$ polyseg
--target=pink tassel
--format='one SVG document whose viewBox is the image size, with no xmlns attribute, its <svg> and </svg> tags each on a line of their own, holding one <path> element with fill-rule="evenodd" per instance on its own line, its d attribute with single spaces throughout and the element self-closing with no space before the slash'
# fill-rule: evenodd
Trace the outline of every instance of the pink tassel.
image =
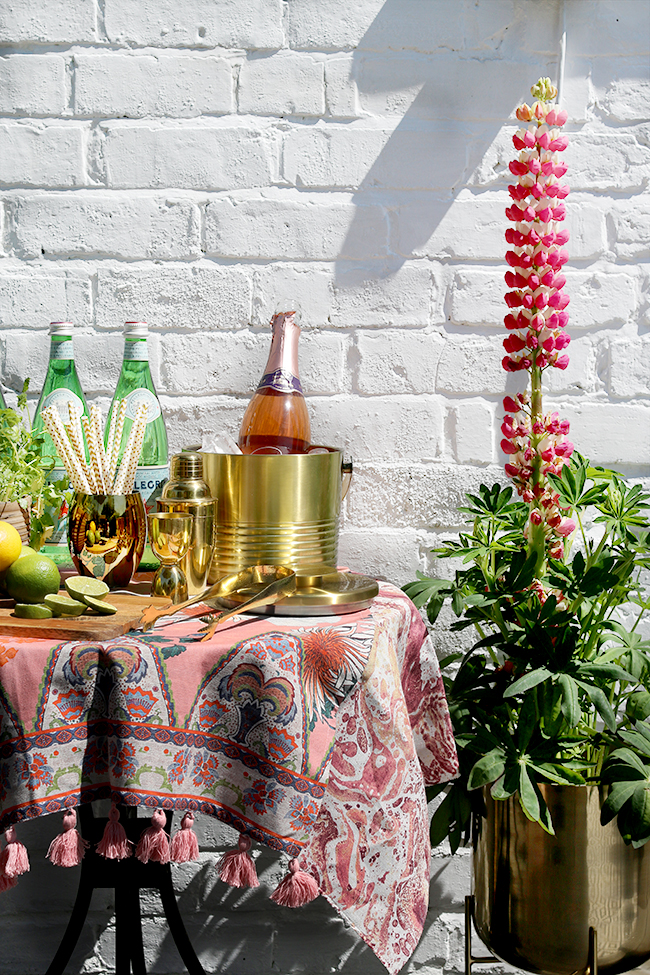
<svg viewBox="0 0 650 975">
<path fill-rule="evenodd" d="M 183 817 L 180 830 L 177 830 L 171 841 L 170 860 L 176 863 L 184 863 L 198 859 L 199 851 L 198 840 L 192 828 L 194 823 L 194 816 L 191 811 L 187 811 Z"/>
<path fill-rule="evenodd" d="M 164 830 L 166 823 L 165 812 L 161 809 L 157 809 L 152 816 L 151 826 L 146 828 L 141 835 L 136 848 L 136 856 L 142 863 L 146 863 L 150 860 L 164 864 L 169 862 L 170 858 L 169 840 Z"/>
<path fill-rule="evenodd" d="M 248 853 L 252 843 L 248 836 L 240 834 L 237 851 L 231 851 L 223 854 L 215 866 L 219 873 L 221 880 L 234 887 L 246 887 L 255 888 L 259 886 L 259 882 L 254 862 Z"/>
<path fill-rule="evenodd" d="M 78 865 L 83 858 L 85 850 L 89 845 L 88 841 L 82 838 L 76 829 L 77 816 L 74 809 L 67 809 L 63 816 L 63 832 L 56 837 L 51 843 L 46 856 L 51 859 L 52 863 L 58 866 L 69 867 Z"/>
<path fill-rule="evenodd" d="M 289 866 L 289 872 L 271 895 L 271 899 L 280 906 L 295 907 L 303 906 L 317 897 L 320 892 L 316 880 L 310 875 L 299 869 L 297 859 L 291 859 Z"/>
<path fill-rule="evenodd" d="M 0 874 L 11 880 L 30 870 L 30 866 L 26 849 L 24 845 L 18 841 L 14 826 L 10 826 L 5 832 L 6 846 L 0 855 Z"/>
<path fill-rule="evenodd" d="M 101 840 L 96 849 L 97 853 L 106 858 L 120 860 L 131 856 L 133 843 L 127 839 L 125 829 L 119 821 L 120 814 L 116 804 L 112 803 L 107 823 Z"/>
</svg>

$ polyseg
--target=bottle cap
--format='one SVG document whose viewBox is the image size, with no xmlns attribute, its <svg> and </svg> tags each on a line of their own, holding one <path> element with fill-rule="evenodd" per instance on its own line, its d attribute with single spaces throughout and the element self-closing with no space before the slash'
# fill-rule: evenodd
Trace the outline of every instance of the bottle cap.
<svg viewBox="0 0 650 975">
<path fill-rule="evenodd" d="M 74 330 L 73 322 L 50 322 L 50 335 L 64 335 L 68 336 L 72 334 Z"/>
<path fill-rule="evenodd" d="M 139 322 L 129 321 L 125 323 L 124 330 L 124 335 L 132 337 L 148 337 L 148 324 L 145 322 Z"/>
</svg>

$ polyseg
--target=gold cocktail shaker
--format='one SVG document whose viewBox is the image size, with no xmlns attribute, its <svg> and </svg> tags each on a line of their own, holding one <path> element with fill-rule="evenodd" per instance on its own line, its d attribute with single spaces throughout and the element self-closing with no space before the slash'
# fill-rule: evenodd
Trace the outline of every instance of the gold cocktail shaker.
<svg viewBox="0 0 650 975">
<path fill-rule="evenodd" d="M 185 573 L 190 597 L 203 591 L 206 586 L 216 536 L 216 499 L 211 497 L 209 488 L 203 479 L 203 457 L 198 451 L 186 450 L 172 456 L 170 463 L 170 478 L 163 488 L 162 495 L 157 502 L 158 511 L 184 513 L 193 515 L 192 537 L 189 550 L 180 564 Z"/>
</svg>

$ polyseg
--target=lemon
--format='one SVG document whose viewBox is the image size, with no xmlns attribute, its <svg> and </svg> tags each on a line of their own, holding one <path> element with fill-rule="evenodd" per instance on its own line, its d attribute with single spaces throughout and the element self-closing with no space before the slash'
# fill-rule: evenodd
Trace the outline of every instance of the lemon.
<svg viewBox="0 0 650 975">
<path fill-rule="evenodd" d="M 22 542 L 19 534 L 15 527 L 6 521 L 0 519 L 0 572 L 8 568 L 20 556 L 22 547 Z"/>
<path fill-rule="evenodd" d="M 60 574 L 55 562 L 47 556 L 36 553 L 15 560 L 6 571 L 4 578 L 4 585 L 9 596 L 19 603 L 42 603 L 47 593 L 57 593 L 60 587 Z"/>
</svg>

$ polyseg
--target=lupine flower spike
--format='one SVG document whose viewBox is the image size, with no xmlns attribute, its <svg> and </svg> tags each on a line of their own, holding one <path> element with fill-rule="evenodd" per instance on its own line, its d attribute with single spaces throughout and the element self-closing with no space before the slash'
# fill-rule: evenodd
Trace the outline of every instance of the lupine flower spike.
<svg viewBox="0 0 650 975">
<path fill-rule="evenodd" d="M 559 508 L 559 497 L 547 478 L 549 473 L 559 474 L 573 453 L 573 445 L 567 438 L 570 424 L 556 413 L 544 414 L 542 404 L 542 374 L 548 368 L 566 369 L 570 360 L 565 351 L 571 340 L 566 332 L 569 298 L 563 291 L 566 281 L 561 271 L 569 256 L 563 247 L 570 235 L 556 225 L 565 219 L 564 201 L 570 189 L 559 181 L 568 168 L 557 157 L 567 146 L 568 138 L 560 133 L 568 115 L 553 104 L 558 90 L 544 77 L 530 90 L 536 102 L 522 105 L 516 111 L 518 120 L 529 124 L 516 132 L 512 141 L 520 155 L 508 165 L 511 172 L 518 180 L 507 188 L 514 203 L 505 212 L 512 224 L 505 233 L 510 248 L 505 255 L 510 269 L 504 276 L 510 290 L 504 297 L 510 310 L 503 320 L 509 333 L 503 342 L 506 355 L 501 362 L 506 372 L 529 371 L 531 379 L 531 392 L 505 398 L 502 449 L 509 457 L 504 469 L 530 508 L 527 536 L 529 551 L 537 553 L 538 576 L 547 557 L 562 558 L 565 540 L 577 527 Z"/>
</svg>

